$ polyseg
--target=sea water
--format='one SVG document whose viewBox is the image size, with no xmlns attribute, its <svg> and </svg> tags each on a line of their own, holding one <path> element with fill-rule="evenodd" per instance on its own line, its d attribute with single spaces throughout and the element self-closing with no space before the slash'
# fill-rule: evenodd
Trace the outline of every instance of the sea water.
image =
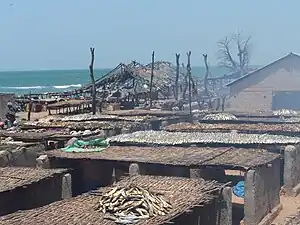
<svg viewBox="0 0 300 225">
<path fill-rule="evenodd" d="M 84 69 L 80 70 L 53 70 L 31 71 L 6 71 L 0 72 L 0 93 L 14 93 L 17 95 L 28 94 L 29 92 L 34 93 L 57 92 L 61 92 L 65 91 L 72 90 L 79 88 L 83 85 L 90 83 L 90 77 L 88 69 Z M 211 67 L 210 71 L 213 77 L 215 77 L 224 75 L 227 71 L 221 68 L 217 67 Z M 192 72 L 193 76 L 198 76 L 199 78 L 203 78 L 205 73 L 205 67 L 193 67 Z M 94 73 L 95 79 L 99 78 L 104 75 L 110 71 L 110 69 L 95 69 Z"/>
</svg>

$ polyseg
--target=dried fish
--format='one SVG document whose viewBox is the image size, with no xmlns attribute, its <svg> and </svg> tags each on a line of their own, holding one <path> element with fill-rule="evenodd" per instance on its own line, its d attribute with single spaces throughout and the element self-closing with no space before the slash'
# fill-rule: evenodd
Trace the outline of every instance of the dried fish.
<svg viewBox="0 0 300 225">
<path fill-rule="evenodd" d="M 136 122 L 140 121 L 141 122 L 151 118 L 150 116 L 126 116 L 110 115 L 106 115 L 100 114 L 102 115 L 83 114 L 79 114 L 79 115 L 66 116 L 58 120 L 58 121 L 69 122 L 76 122 L 95 121 L 131 121 Z"/>
<path fill-rule="evenodd" d="M 126 224 L 132 224 L 137 222 L 142 219 L 146 219 L 153 216 L 164 215 L 168 214 L 172 207 L 172 206 L 161 194 L 153 193 L 141 187 L 135 186 L 130 186 L 126 187 L 115 187 L 111 189 L 107 192 L 102 195 L 95 206 L 94 209 L 104 213 L 110 214 L 109 219 L 113 220 L 117 223 Z"/>
<path fill-rule="evenodd" d="M 130 143 L 143 144 L 172 145 L 192 144 L 205 143 L 214 143 L 237 144 L 296 144 L 300 143 L 300 137 L 292 137 L 280 135 L 258 134 L 229 133 L 222 132 L 222 133 L 211 133 L 191 132 L 193 133 L 185 132 L 178 132 L 156 131 L 139 131 L 129 134 L 123 134 L 111 137 L 109 140 L 112 143 Z"/>
<path fill-rule="evenodd" d="M 165 127 L 164 130 L 169 131 L 195 132 L 208 131 L 216 131 L 221 130 L 219 131 L 241 130 L 266 132 L 270 131 L 287 132 L 300 132 L 300 124 L 285 123 L 277 124 L 272 124 L 254 123 L 256 124 L 248 123 L 241 124 L 223 123 L 178 123 L 176 124 L 172 124 L 168 126 Z"/>
<path fill-rule="evenodd" d="M 279 110 L 273 111 L 273 115 L 280 116 L 295 116 L 299 114 L 295 111 L 290 109 L 281 109 Z"/>
<path fill-rule="evenodd" d="M 208 114 L 206 115 L 201 119 L 206 120 L 238 120 L 236 116 L 232 114 L 226 113 L 216 113 L 214 114 Z"/>
<path fill-rule="evenodd" d="M 38 122 L 27 122 L 23 124 L 23 127 L 35 129 L 50 127 L 53 128 L 58 128 L 63 129 L 61 128 L 79 131 L 82 130 L 102 130 L 117 129 L 146 130 L 150 128 L 150 127 L 149 123 L 140 122 L 124 121 L 87 121 L 81 122 L 71 121 L 65 122 L 67 121 L 55 121 L 47 123 L 46 122 L 42 122 L 36 121 Z"/>
<path fill-rule="evenodd" d="M 289 118 L 284 118 L 283 121 L 287 123 L 300 123 L 300 117 L 293 117 Z"/>
</svg>

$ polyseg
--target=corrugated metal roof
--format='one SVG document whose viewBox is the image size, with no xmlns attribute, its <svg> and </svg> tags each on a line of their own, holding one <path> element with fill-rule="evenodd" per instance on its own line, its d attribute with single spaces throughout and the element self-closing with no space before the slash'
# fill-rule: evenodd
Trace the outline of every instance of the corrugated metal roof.
<svg viewBox="0 0 300 225">
<path fill-rule="evenodd" d="M 300 58 L 300 55 L 296 54 L 292 52 L 287 55 L 280 58 L 266 65 L 251 72 L 243 76 L 242 77 L 227 84 L 226 86 L 228 86 L 228 87 L 242 80 L 247 77 L 251 76 L 251 75 L 255 74 L 255 73 L 267 68 L 268 67 L 273 65 L 282 60 L 287 58 L 288 57 L 295 56 Z"/>
</svg>

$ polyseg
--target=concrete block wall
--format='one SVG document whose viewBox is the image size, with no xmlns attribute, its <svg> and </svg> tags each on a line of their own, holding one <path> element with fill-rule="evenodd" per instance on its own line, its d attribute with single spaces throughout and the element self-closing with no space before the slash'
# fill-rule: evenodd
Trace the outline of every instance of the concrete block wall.
<svg viewBox="0 0 300 225">
<path fill-rule="evenodd" d="M 12 149 L 0 151 L 0 167 L 9 166 L 33 167 L 37 166 L 36 165 L 36 159 L 39 153 L 43 152 L 45 150 L 44 145 L 40 144 L 36 145 L 27 147 L 21 147 L 16 149 Z"/>
<path fill-rule="evenodd" d="M 268 166 L 264 166 L 249 170 L 245 175 L 245 186 L 244 209 L 244 218 L 245 224 L 250 225 L 256 225 L 274 209 L 280 204 L 280 160 L 278 159 Z"/>
<path fill-rule="evenodd" d="M 68 198 L 72 197 L 72 193 L 70 188 L 71 182 L 71 176 L 69 173 L 63 174 L 56 174 L 50 178 L 44 179 L 32 184 L 27 185 L 26 188 L 18 187 L 10 191 L 4 192 L 0 192 L 0 216 L 15 212 L 19 210 L 25 210 L 43 206 L 59 200 Z"/>
<path fill-rule="evenodd" d="M 5 114 L 6 114 L 8 109 L 7 107 L 7 103 L 10 102 L 14 102 L 14 94 L 2 93 L 0 93 L 0 117 L 1 119 L 5 119 Z"/>
<path fill-rule="evenodd" d="M 110 163 L 106 163 L 101 161 L 93 160 L 85 160 L 65 159 L 49 158 L 44 154 L 37 159 L 38 163 L 37 162 L 38 167 L 43 168 L 71 168 L 70 174 L 72 175 L 72 192 L 75 196 L 91 190 L 97 189 L 97 188 L 110 185 L 113 181 L 113 168 Z"/>
<path fill-rule="evenodd" d="M 285 147 L 284 154 L 284 188 L 287 194 L 291 195 L 292 196 L 296 196 L 300 191 L 300 145 L 296 145 L 294 146 L 289 146 Z"/>
</svg>

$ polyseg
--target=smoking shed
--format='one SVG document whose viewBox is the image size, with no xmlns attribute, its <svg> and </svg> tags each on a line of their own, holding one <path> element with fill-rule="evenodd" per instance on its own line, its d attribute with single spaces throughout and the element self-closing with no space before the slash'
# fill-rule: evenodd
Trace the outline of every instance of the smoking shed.
<svg viewBox="0 0 300 225">
<path fill-rule="evenodd" d="M 228 187 L 223 187 L 216 182 L 206 181 L 199 179 L 194 179 L 171 177 L 143 176 L 133 176 L 135 177 L 126 178 L 115 184 L 115 187 L 120 187 L 137 186 L 148 190 L 153 193 L 161 193 L 168 201 L 172 205 L 172 209 L 166 214 L 139 220 L 137 224 L 149 225 L 170 224 L 212 225 L 221 224 L 228 225 L 232 223 L 229 216 L 231 213 L 231 205 L 227 203 L 219 193 L 223 191 L 227 191 Z M 17 212 L 0 218 L 0 224 L 18 225 L 25 224 L 80 224 L 85 225 L 90 224 L 113 225 L 117 223 L 105 218 L 109 214 L 95 210 L 94 206 L 99 202 L 101 193 L 106 193 L 110 190 L 109 186 L 105 188 L 101 188 L 96 191 L 84 194 L 70 199 L 59 201 L 43 207 L 31 210 Z"/>
<path fill-rule="evenodd" d="M 29 209 L 42 206 L 71 196 L 71 191 L 67 188 L 71 178 L 66 169 L 37 169 L 33 168 L 11 167 L 0 168 L 0 215 L 4 215 L 10 213 L 23 209 Z"/>
<path fill-rule="evenodd" d="M 70 165 L 77 166 L 88 162 L 94 165 L 94 171 L 97 170 L 98 184 L 104 180 L 104 176 L 113 167 L 117 169 L 129 170 L 129 175 L 139 174 L 171 176 L 181 177 L 204 178 L 208 180 L 217 180 L 223 182 L 227 182 L 227 177 L 221 172 L 227 169 L 242 170 L 246 173 L 243 178 L 245 181 L 245 200 L 241 199 L 242 203 L 238 202 L 239 206 L 244 210 L 244 220 L 249 224 L 255 224 L 260 221 L 270 212 L 278 212 L 280 209 L 279 195 L 280 185 L 280 169 L 279 154 L 275 154 L 261 149 L 239 149 L 233 148 L 179 147 L 164 146 L 156 147 L 122 146 L 111 146 L 101 152 L 85 153 L 69 153 L 58 150 L 48 151 L 47 153 L 51 160 L 52 166 Z M 76 171 L 88 170 L 88 167 L 80 167 L 83 168 Z M 231 193 L 227 194 L 227 198 L 231 200 Z M 100 170 L 103 174 L 102 179 L 99 174 Z M 88 180 L 86 175 L 83 180 Z M 73 176 L 78 178 L 80 174 Z M 82 180 L 77 183 L 84 183 Z M 267 191 L 268 196 L 264 195 Z M 261 212 L 257 213 L 258 209 Z"/>
</svg>

